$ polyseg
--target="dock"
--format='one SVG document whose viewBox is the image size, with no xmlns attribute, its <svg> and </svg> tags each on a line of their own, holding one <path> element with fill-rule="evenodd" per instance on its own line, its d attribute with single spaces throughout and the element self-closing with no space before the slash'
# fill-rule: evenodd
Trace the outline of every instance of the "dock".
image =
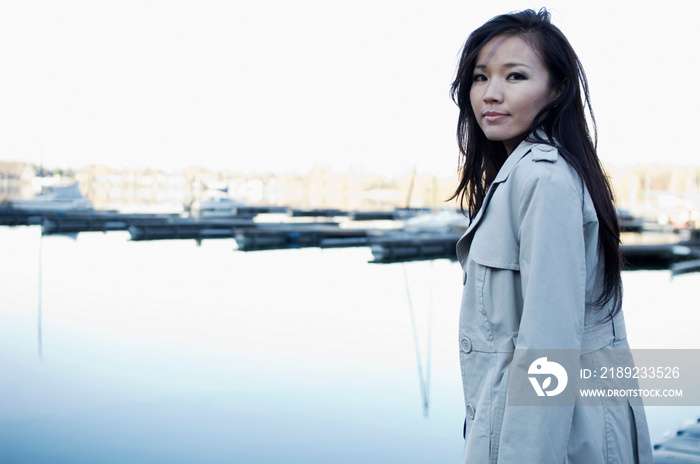
<svg viewBox="0 0 700 464">
<path fill-rule="evenodd" d="M 700 419 L 693 424 L 680 430 L 673 436 L 655 445 L 653 451 L 655 464 L 700 464 Z"/>
<path fill-rule="evenodd" d="M 337 209 L 297 209 L 274 206 L 237 207 L 236 214 L 212 217 L 192 217 L 173 214 L 124 214 L 114 211 L 35 211 L 17 210 L 7 207 L 0 207 L 0 225 L 11 226 L 40 225 L 44 235 L 66 234 L 71 235 L 84 232 L 128 231 L 132 241 L 192 239 L 198 241 L 214 239 L 235 239 L 238 251 L 251 252 L 255 251 L 308 248 L 369 247 L 373 255 L 372 263 L 393 263 L 439 259 L 456 260 L 456 244 L 462 234 L 460 230 L 443 231 L 409 230 L 402 227 L 403 221 L 427 212 L 420 208 L 399 208 L 389 211 L 345 211 Z M 671 270 L 672 276 L 700 271 L 700 231 L 691 230 L 689 239 L 657 244 L 623 244 L 621 248 L 625 270 Z M 397 227 L 392 229 L 374 229 L 370 227 L 357 227 L 362 221 L 383 221 L 396 222 Z M 277 222 L 256 221 L 257 216 L 264 214 L 282 215 L 286 217 Z M 640 230 L 637 234 L 644 235 L 646 229 L 637 226 L 642 222 L 635 221 L 628 229 Z M 341 222 L 354 221 L 355 227 L 342 227 Z"/>
<path fill-rule="evenodd" d="M 131 225 L 127 228 L 133 241 L 157 240 L 169 240 L 192 239 L 199 241 L 206 239 L 220 239 L 233 238 L 240 229 L 252 228 L 256 226 L 253 220 L 249 218 L 218 218 L 214 219 L 186 218 L 176 217 L 163 222 L 141 223 Z"/>
<path fill-rule="evenodd" d="M 240 251 L 249 251 L 304 248 L 309 247 L 330 248 L 345 247 L 368 246 L 370 232 L 366 229 L 342 229 L 336 224 L 332 225 L 326 224 L 308 224 L 304 225 L 282 224 L 266 225 L 239 231 L 234 235 Z"/>
<path fill-rule="evenodd" d="M 445 259 L 456 260 L 456 246 L 461 234 L 447 234 L 443 235 L 399 233 L 373 239 L 370 245 L 375 263 L 393 263 L 411 261 L 438 259 Z"/>
</svg>

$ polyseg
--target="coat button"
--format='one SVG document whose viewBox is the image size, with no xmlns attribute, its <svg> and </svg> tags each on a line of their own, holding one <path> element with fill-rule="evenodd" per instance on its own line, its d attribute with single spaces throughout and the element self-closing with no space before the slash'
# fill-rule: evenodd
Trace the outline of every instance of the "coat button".
<svg viewBox="0 0 700 464">
<path fill-rule="evenodd" d="M 469 353 L 472 349 L 472 344 L 469 338 L 465 337 L 461 339 L 460 344 L 461 348 L 465 353 Z"/>
<path fill-rule="evenodd" d="M 474 419 L 475 415 L 475 409 L 473 405 L 472 404 L 468 404 L 466 407 L 467 417 L 468 415 L 469 419 Z"/>
</svg>

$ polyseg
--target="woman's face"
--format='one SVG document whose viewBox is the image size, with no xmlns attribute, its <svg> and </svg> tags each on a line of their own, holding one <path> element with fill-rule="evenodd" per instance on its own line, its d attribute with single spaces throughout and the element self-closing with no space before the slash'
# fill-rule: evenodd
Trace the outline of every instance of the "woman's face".
<svg viewBox="0 0 700 464">
<path fill-rule="evenodd" d="M 489 140 L 503 142 L 509 155 L 530 131 L 534 118 L 545 106 L 557 96 L 557 92 L 549 85 L 549 73 L 542 61 L 529 44 L 517 36 L 498 36 L 487 42 L 478 54 L 470 94 L 472 108 L 479 126 Z"/>
</svg>

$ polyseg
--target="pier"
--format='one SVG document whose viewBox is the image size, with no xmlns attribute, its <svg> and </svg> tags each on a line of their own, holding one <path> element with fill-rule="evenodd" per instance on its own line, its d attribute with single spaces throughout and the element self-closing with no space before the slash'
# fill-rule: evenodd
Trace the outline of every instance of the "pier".
<svg viewBox="0 0 700 464">
<path fill-rule="evenodd" d="M 700 420 L 676 432 L 675 436 L 670 437 L 658 444 L 654 444 L 654 464 L 700 464 Z"/>
<path fill-rule="evenodd" d="M 463 231 L 458 227 L 441 231 L 432 224 L 424 230 L 403 228 L 404 222 L 416 216 L 430 217 L 426 209 L 399 208 L 389 211 L 346 211 L 335 209 L 297 209 L 273 206 L 238 207 L 234 215 L 210 217 L 192 217 L 173 214 L 124 214 L 114 211 L 60 211 L 20 210 L 7 207 L 0 208 L 0 225 L 11 226 L 40 225 L 44 235 L 71 234 L 92 232 L 128 231 L 132 241 L 192 239 L 198 241 L 213 239 L 235 239 L 239 251 L 251 252 L 262 250 L 290 249 L 311 247 L 328 248 L 351 247 L 369 247 L 372 252 L 372 263 L 394 263 L 411 261 L 441 259 L 456 260 L 455 246 Z M 700 271 L 700 232 L 688 229 L 689 238 L 673 240 L 674 236 L 667 232 L 668 243 L 631 243 L 621 245 L 626 270 L 669 270 L 675 275 Z M 626 217 L 621 219 L 625 230 L 634 232 L 636 236 L 643 236 L 647 231 L 640 220 Z M 358 223 L 371 225 L 371 221 L 395 222 L 395 228 L 357 227 Z M 257 216 L 266 215 L 283 215 L 278 222 L 256 221 Z M 343 223 L 355 222 L 354 227 L 343 227 Z"/>
</svg>

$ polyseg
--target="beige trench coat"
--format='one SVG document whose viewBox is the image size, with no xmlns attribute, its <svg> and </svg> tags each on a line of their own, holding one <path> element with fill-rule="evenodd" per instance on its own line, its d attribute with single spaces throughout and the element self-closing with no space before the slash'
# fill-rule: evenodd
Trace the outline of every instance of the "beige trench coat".
<svg viewBox="0 0 700 464">
<path fill-rule="evenodd" d="M 567 406 L 545 407 L 508 405 L 508 374 L 515 350 L 544 349 L 574 350 L 583 367 L 614 349 L 628 349 L 622 311 L 613 319 L 604 320 L 610 308 L 596 309 L 591 305 L 602 277 L 603 263 L 598 251 L 598 220 L 592 201 L 577 174 L 552 146 L 522 142 L 507 159 L 487 192 L 483 205 L 457 245 L 457 253 L 464 272 L 464 285 L 459 328 L 460 357 L 466 410 L 464 463 L 547 464 L 652 463 L 652 455 L 645 413 L 640 401 L 617 405 L 582 406 L 575 402 Z"/>
</svg>

